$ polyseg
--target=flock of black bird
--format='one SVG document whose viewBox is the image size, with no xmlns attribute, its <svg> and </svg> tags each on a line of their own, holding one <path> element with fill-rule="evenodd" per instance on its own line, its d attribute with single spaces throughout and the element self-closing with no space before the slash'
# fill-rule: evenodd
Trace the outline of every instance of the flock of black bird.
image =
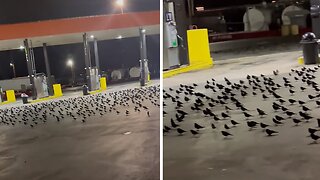
<svg viewBox="0 0 320 180">
<path fill-rule="evenodd" d="M 296 69 L 291 69 L 291 73 L 284 75 L 280 75 L 278 70 L 273 71 L 273 75 L 267 76 L 263 74 L 258 76 L 254 75 L 247 75 L 245 79 L 239 80 L 239 82 L 233 82 L 225 77 L 224 81 L 218 82 L 213 78 L 207 81 L 203 86 L 199 84 L 185 85 L 181 84 L 175 89 L 171 88 L 163 90 L 164 122 L 163 135 L 176 134 L 181 136 L 190 132 L 194 136 L 199 137 L 203 133 L 201 129 L 212 129 L 212 131 L 220 131 L 221 135 L 224 139 L 235 138 L 236 135 L 232 132 L 232 129 L 242 125 L 247 127 L 249 131 L 256 129 L 261 129 L 268 136 L 276 136 L 281 134 L 280 130 L 276 131 L 274 127 L 281 128 L 282 124 L 291 123 L 295 126 L 312 121 L 316 122 L 318 127 L 310 127 L 306 130 L 310 138 L 314 140 L 313 143 L 317 143 L 317 141 L 320 137 L 317 133 L 320 129 L 320 120 L 313 116 L 311 111 L 320 108 L 320 88 L 316 80 L 316 74 L 319 70 L 320 66 L 304 67 Z M 249 96 L 254 97 L 256 102 L 256 107 L 251 109 L 244 103 Z M 208 120 L 209 123 L 205 123 L 193 122 L 194 116 L 200 114 L 203 118 L 204 122 Z M 259 107 L 259 102 L 266 102 L 270 103 L 268 110 Z M 189 125 L 190 129 L 182 128 L 182 124 L 192 121 Z M 238 113 L 243 114 L 242 118 L 237 115 L 237 119 L 231 118 Z M 206 127 L 204 124 L 210 124 L 212 125 Z M 222 123 L 222 126 L 217 126 L 218 123 Z"/>
<path fill-rule="evenodd" d="M 101 94 L 72 98 L 50 101 L 41 103 L 3 109 L 0 110 L 0 124 L 10 126 L 23 125 L 32 127 L 52 121 L 60 122 L 66 119 L 72 119 L 76 121 L 84 123 L 92 117 L 99 116 L 103 116 L 107 117 L 108 113 L 113 113 L 119 115 L 129 116 L 130 114 L 137 113 L 150 117 L 149 107 L 151 106 L 160 107 L 160 86 L 149 86 L 151 87 L 130 89 L 124 90 Z"/>
</svg>

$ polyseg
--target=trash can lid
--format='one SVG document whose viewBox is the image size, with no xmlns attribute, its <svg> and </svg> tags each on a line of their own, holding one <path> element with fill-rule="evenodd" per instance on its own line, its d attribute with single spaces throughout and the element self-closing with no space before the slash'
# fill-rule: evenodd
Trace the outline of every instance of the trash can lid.
<svg viewBox="0 0 320 180">
<path fill-rule="evenodd" d="M 22 92 L 21 97 L 29 97 L 27 94 L 23 93 Z"/>
<path fill-rule="evenodd" d="M 315 34 L 311 32 L 309 32 L 305 33 L 302 37 L 302 40 L 300 41 L 309 42 L 313 42 L 317 40 L 315 39 L 317 39 Z"/>
</svg>

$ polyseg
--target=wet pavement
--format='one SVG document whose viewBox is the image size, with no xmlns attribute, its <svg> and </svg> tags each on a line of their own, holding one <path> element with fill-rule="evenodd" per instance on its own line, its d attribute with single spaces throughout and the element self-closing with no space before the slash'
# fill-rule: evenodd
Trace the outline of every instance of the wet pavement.
<svg viewBox="0 0 320 180">
<path fill-rule="evenodd" d="M 164 135 L 164 180 L 179 180 L 183 179 L 194 180 L 235 180 L 309 180 L 318 179 L 320 173 L 317 168 L 320 161 L 320 144 L 314 144 L 308 133 L 308 128 L 318 128 L 317 120 L 320 116 L 319 109 L 315 102 L 318 98 L 314 100 L 310 100 L 307 95 L 314 95 L 319 94 L 300 80 L 296 81 L 289 74 L 292 68 L 299 69 L 303 66 L 298 64 L 297 58 L 302 55 L 302 51 L 282 52 L 275 50 L 271 53 L 266 55 L 249 56 L 218 61 L 212 69 L 182 74 L 164 80 L 165 91 L 174 96 L 180 96 L 180 101 L 184 102 L 181 109 L 189 113 L 181 124 L 176 119 L 176 105 L 169 97 L 164 101 L 167 106 L 163 109 L 167 114 L 164 119 L 164 125 L 171 126 L 170 119 L 172 118 L 183 129 L 187 131 L 184 135 L 180 136 L 175 129 Z M 216 99 L 222 93 L 217 89 L 216 93 L 204 88 L 207 80 L 212 82 L 211 78 L 215 79 L 217 83 L 226 84 L 224 77 L 228 78 L 233 83 L 239 83 L 239 80 L 244 80 L 247 87 L 248 97 L 242 98 L 238 91 L 233 91 L 236 95 L 235 97 L 249 109 L 248 113 L 253 114 L 251 120 L 268 124 L 272 130 L 279 132 L 276 136 L 268 137 L 260 127 L 250 130 L 246 123 L 246 119 L 241 111 L 236 108 L 234 104 L 227 100 L 227 105 L 232 109 L 228 114 L 232 117 L 217 121 L 213 120 L 213 117 L 204 117 L 201 110 L 197 112 L 190 109 L 197 97 L 189 96 L 191 102 L 185 103 L 184 94 L 177 95 L 175 91 L 179 88 L 179 84 L 191 85 L 196 82 L 195 92 L 201 92 L 212 98 Z M 307 112 L 313 117 L 309 122 L 303 121 L 298 127 L 292 122 L 293 118 L 302 119 L 298 114 L 290 118 L 281 111 L 275 112 L 272 108 L 272 103 L 278 101 L 273 96 L 266 92 L 268 99 L 263 100 L 261 92 L 257 90 L 258 95 L 252 95 L 253 91 L 246 78 L 248 74 L 257 76 L 261 78 L 261 74 L 273 78 L 275 82 L 283 86 L 276 92 L 286 101 L 290 98 L 305 101 L 307 107 L 312 110 Z M 206 108 L 211 109 L 214 114 L 221 118 L 221 113 L 225 111 L 224 105 L 217 104 L 211 108 L 207 105 L 209 101 L 203 99 Z M 283 85 L 283 77 L 288 77 L 294 88 L 295 93 L 291 95 Z M 283 106 L 296 113 L 301 111 L 301 105 L 285 102 Z M 191 134 L 189 130 L 194 129 L 194 122 L 206 127 L 195 136 Z M 272 119 L 276 115 L 285 117 L 284 125 L 275 126 Z M 256 107 L 264 110 L 268 115 L 261 118 L 257 115 Z M 221 130 L 226 130 L 234 136 L 226 139 L 221 134 Z M 320 83 L 319 71 L 314 74 L 316 83 Z M 231 118 L 241 124 L 233 127 L 230 122 Z M 277 68 L 280 72 L 277 77 L 272 74 Z M 211 129 L 211 123 L 215 123 L 216 129 Z M 305 87 L 308 89 L 303 92 L 298 88 Z M 224 128 L 226 123 L 230 127 L 229 131 Z M 171 92 L 169 88 L 175 89 Z M 307 67 L 313 68 L 313 65 Z"/>
<path fill-rule="evenodd" d="M 0 125 L 0 180 L 70 180 L 68 179 L 86 180 L 90 179 L 95 180 L 115 179 L 120 180 L 157 180 L 160 176 L 160 151 L 159 138 L 160 109 L 149 102 L 145 101 L 145 105 L 149 107 L 150 117 L 143 111 L 139 113 L 133 111 L 133 106 L 128 107 L 118 106 L 117 110 L 121 112 L 118 116 L 116 112 L 108 112 L 102 116 L 98 115 L 88 117 L 85 123 L 81 122 L 81 119 L 74 120 L 70 117 L 65 117 L 62 121 L 58 122 L 53 119 L 49 119 L 46 123 L 40 124 L 32 128 L 19 123 L 14 126 Z M 125 110 L 132 111 L 128 116 L 124 114 Z M 124 84 L 121 89 L 125 88 Z"/>
</svg>

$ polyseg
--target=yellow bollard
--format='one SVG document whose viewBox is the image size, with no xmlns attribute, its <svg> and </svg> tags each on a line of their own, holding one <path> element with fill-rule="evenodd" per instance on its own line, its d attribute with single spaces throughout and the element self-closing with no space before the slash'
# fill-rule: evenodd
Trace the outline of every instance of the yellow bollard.
<svg viewBox="0 0 320 180">
<path fill-rule="evenodd" d="M 100 90 L 107 90 L 107 82 L 105 77 L 101 77 L 103 78 L 100 78 Z"/>
<path fill-rule="evenodd" d="M 298 64 L 303 65 L 304 63 L 304 58 L 303 57 L 299 57 L 298 60 Z"/>
<path fill-rule="evenodd" d="M 62 89 L 61 90 L 61 85 L 59 84 L 54 84 L 53 87 L 54 93 L 54 97 L 58 97 L 63 96 Z"/>
<path fill-rule="evenodd" d="M 163 73 L 163 78 L 167 78 L 178 74 L 193 71 L 207 69 L 212 67 L 213 65 L 213 60 L 211 56 L 210 49 L 208 33 L 208 29 L 194 29 L 192 30 L 188 30 L 187 33 L 188 50 L 189 56 L 189 64 L 188 66 L 170 70 Z"/>
<path fill-rule="evenodd" d="M 209 44 L 208 31 L 207 29 L 196 29 L 194 30 L 188 30 L 187 32 L 188 44 L 189 60 L 189 64 L 192 68 L 193 65 L 196 69 L 201 69 L 210 67 L 213 65 L 213 61 L 211 57 Z"/>
<path fill-rule="evenodd" d="M 14 90 L 7 90 L 6 93 L 7 98 L 7 102 L 16 102 L 16 99 Z"/>
</svg>

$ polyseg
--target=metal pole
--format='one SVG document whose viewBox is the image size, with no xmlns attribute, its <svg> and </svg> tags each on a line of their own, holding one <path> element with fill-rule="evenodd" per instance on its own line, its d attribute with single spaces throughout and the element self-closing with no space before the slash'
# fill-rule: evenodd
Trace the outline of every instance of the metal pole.
<svg viewBox="0 0 320 180">
<path fill-rule="evenodd" d="M 32 95 L 33 99 L 36 99 L 37 96 L 36 93 L 34 81 L 34 73 L 33 75 L 34 69 L 33 71 L 32 65 L 30 49 L 28 39 L 26 39 L 24 40 L 25 54 L 27 63 L 28 71 L 30 82 L 30 83 L 32 90 Z"/>
<path fill-rule="evenodd" d="M 31 39 L 30 41 L 30 47 L 29 45 L 30 53 L 30 58 L 32 65 L 33 75 L 36 75 L 36 68 L 34 54 L 32 43 Z"/>
<path fill-rule="evenodd" d="M 53 96 L 54 95 L 53 88 L 52 80 L 51 75 L 50 67 L 47 51 L 47 44 L 45 43 L 43 43 L 43 50 L 45 63 L 47 75 L 47 80 L 48 90 L 49 96 Z"/>
<path fill-rule="evenodd" d="M 98 71 L 98 75 L 102 74 L 101 73 L 100 68 L 99 56 L 98 49 L 97 39 L 95 37 L 94 42 L 94 46 L 95 60 L 95 64 Z"/>
<path fill-rule="evenodd" d="M 85 32 L 83 35 L 83 36 L 84 54 L 85 52 L 85 65 L 86 75 L 85 79 L 86 77 L 86 82 L 89 89 L 90 92 L 91 90 L 91 79 L 90 70 L 91 66 L 90 57 L 90 51 L 88 47 L 88 40 L 87 35 Z"/>
<path fill-rule="evenodd" d="M 147 54 L 146 37 L 146 30 L 142 28 L 139 28 L 140 38 L 140 65 L 141 71 L 140 84 L 141 86 L 145 86 L 148 80 L 148 74 L 147 59 Z"/>
<path fill-rule="evenodd" d="M 72 80 L 72 86 L 76 85 L 75 84 L 75 78 L 74 67 L 72 64 L 71 66 Z"/>
<path fill-rule="evenodd" d="M 14 63 L 10 63 L 13 65 L 11 65 L 13 70 L 13 74 L 14 78 L 16 78 L 16 74 L 15 65 Z"/>
</svg>

